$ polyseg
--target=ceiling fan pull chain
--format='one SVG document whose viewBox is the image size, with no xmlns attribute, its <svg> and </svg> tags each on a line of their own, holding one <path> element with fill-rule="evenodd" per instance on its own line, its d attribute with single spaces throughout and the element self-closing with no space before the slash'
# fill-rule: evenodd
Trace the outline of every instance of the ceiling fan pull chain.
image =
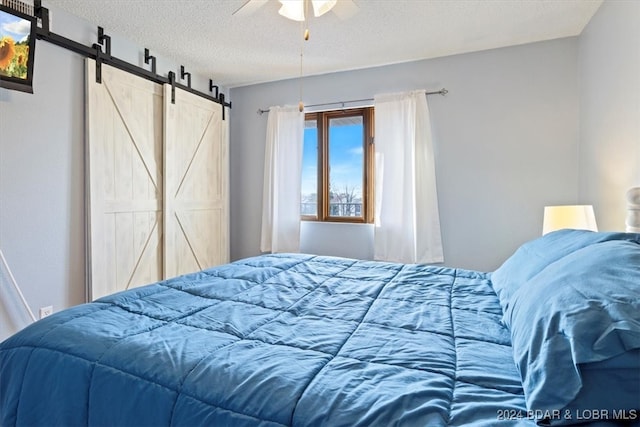
<svg viewBox="0 0 640 427">
<path fill-rule="evenodd" d="M 303 32 L 303 38 L 300 45 L 300 65 L 299 88 L 299 110 L 301 113 L 304 109 L 304 105 L 302 100 L 303 94 L 303 63 L 304 47 L 304 43 L 308 38 L 308 33 L 309 33 L 308 29 L 305 29 L 306 25 L 306 20 L 300 22 L 301 31 Z M 307 3 L 305 0 L 305 9 Z"/>
</svg>

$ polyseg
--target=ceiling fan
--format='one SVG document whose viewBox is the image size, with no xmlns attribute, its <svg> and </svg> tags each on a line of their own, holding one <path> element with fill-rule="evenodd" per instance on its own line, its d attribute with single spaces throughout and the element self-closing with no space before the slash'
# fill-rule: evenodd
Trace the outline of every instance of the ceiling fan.
<svg viewBox="0 0 640 427">
<path fill-rule="evenodd" d="M 305 16 L 305 11 L 313 11 L 314 16 L 318 17 L 330 11 L 336 15 L 341 19 L 346 19 L 352 16 L 360 9 L 354 0 L 278 0 L 281 4 L 279 14 L 289 19 L 297 21 L 304 21 L 309 16 Z M 252 14 L 266 4 L 270 0 L 247 0 L 241 7 L 234 11 L 232 15 L 239 16 L 247 16 Z"/>
<path fill-rule="evenodd" d="M 347 19 L 356 13 L 359 8 L 354 0 L 278 0 L 281 5 L 279 10 L 279 14 L 287 18 L 301 23 L 301 29 L 306 22 L 312 9 L 314 17 L 318 17 L 330 11 L 334 13 L 341 19 Z M 247 16 L 252 14 L 266 4 L 270 0 L 247 0 L 241 7 L 234 11 L 232 15 L 239 16 Z M 300 112 L 304 112 L 304 104 L 302 100 L 303 55 L 304 47 L 302 43 L 300 53 L 300 99 L 298 107 Z M 303 40 L 309 40 L 309 29 L 305 28 L 303 34 Z"/>
</svg>

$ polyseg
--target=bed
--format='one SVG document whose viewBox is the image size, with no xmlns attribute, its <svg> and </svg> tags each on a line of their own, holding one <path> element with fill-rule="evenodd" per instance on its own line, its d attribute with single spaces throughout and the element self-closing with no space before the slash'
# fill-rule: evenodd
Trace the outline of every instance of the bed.
<svg viewBox="0 0 640 427">
<path fill-rule="evenodd" d="M 592 422 L 635 425 L 640 417 L 640 234 L 561 230 L 522 245 L 497 271 L 490 273 L 435 266 L 386 263 L 301 254 L 276 254 L 254 257 L 105 297 L 94 302 L 70 308 L 34 323 L 0 344 L 0 425 L 209 426 L 383 426 L 556 425 Z"/>
</svg>

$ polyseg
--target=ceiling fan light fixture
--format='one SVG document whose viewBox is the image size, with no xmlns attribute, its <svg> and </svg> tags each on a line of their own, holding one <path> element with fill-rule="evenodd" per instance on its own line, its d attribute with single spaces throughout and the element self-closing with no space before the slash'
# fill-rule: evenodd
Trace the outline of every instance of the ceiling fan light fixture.
<svg viewBox="0 0 640 427">
<path fill-rule="evenodd" d="M 311 0 L 313 6 L 314 14 L 317 17 L 321 16 L 326 13 L 330 11 L 336 4 L 338 0 Z"/>
<path fill-rule="evenodd" d="M 289 19 L 297 21 L 305 21 L 305 2 L 309 0 L 279 0 L 282 6 L 279 10 L 279 14 Z M 319 17 L 328 12 L 337 4 L 337 0 L 311 0 L 312 5 L 315 17 Z"/>
<path fill-rule="evenodd" d="M 304 0 L 279 0 L 282 5 L 279 10 L 279 14 L 289 19 L 296 21 L 305 21 L 304 10 Z"/>
</svg>

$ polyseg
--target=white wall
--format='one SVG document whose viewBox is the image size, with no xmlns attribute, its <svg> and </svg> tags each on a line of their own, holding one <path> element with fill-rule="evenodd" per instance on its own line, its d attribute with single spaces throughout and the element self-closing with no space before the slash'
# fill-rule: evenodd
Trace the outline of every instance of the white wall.
<svg viewBox="0 0 640 427">
<path fill-rule="evenodd" d="M 625 227 L 626 206 L 625 193 L 631 187 L 640 185 L 640 1 L 605 1 L 583 32 L 580 38 L 580 108 L 580 199 L 593 204 L 600 230 L 614 230 L 623 231 Z"/>
<path fill-rule="evenodd" d="M 55 311 L 84 302 L 85 298 L 84 97 L 84 57 L 38 39 L 35 55 L 34 94 L 26 94 L 0 88 L 0 247 L 28 303 L 37 316 L 39 307 L 53 305 Z M 0 340 L 26 325 L 30 320 L 9 280 L 9 273 L 0 266 Z M 89 46 L 97 41 L 97 26 L 51 7 L 53 18 L 52 31 Z M 143 65 L 144 49 L 110 33 L 112 37 L 112 55 L 136 65 Z M 179 65 L 158 57 L 157 71 L 166 76 L 169 71 L 179 72 Z M 193 87 L 205 91 L 209 88 L 207 77 L 193 75 Z"/>
<path fill-rule="evenodd" d="M 305 104 L 369 98 L 378 93 L 418 89 L 436 90 L 445 87 L 450 91 L 447 96 L 429 96 L 434 138 L 445 264 L 488 271 L 496 267 L 523 242 L 541 234 L 543 207 L 548 204 L 576 203 L 578 183 L 577 155 L 578 131 L 578 39 L 569 38 L 552 41 L 355 71 L 304 78 Z M 234 107 L 231 123 L 231 255 L 235 259 L 259 253 L 260 220 L 264 143 L 267 115 L 257 115 L 256 110 L 274 105 L 298 104 L 298 80 L 290 80 L 231 89 Z M 308 252 L 371 258 L 371 227 L 305 223 L 302 229 L 302 250 Z"/>
</svg>

